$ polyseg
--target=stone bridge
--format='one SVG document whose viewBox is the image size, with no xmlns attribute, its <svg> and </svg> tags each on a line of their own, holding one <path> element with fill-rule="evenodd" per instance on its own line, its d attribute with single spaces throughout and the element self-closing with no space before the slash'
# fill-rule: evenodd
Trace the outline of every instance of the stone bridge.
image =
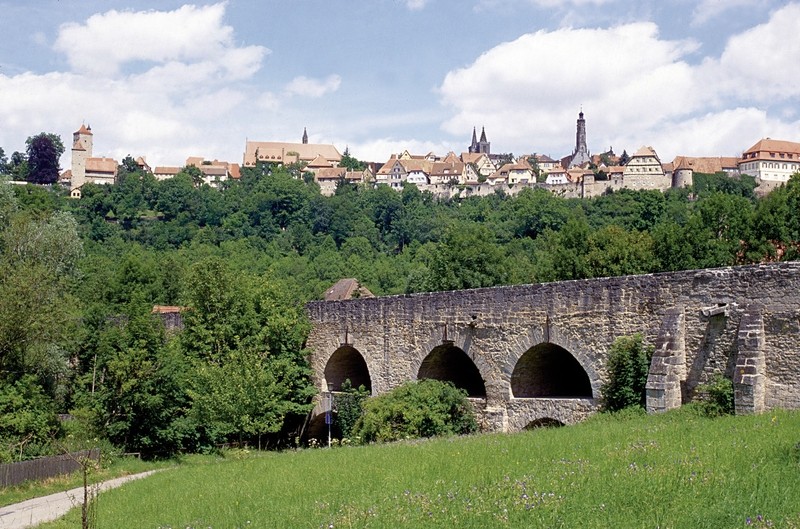
<svg viewBox="0 0 800 529">
<path fill-rule="evenodd" d="M 598 410 L 609 348 L 616 338 L 641 333 L 646 343 L 655 347 L 647 384 L 647 410 L 663 412 L 693 399 L 697 387 L 718 372 L 734 382 L 736 413 L 752 413 L 775 407 L 800 408 L 800 262 L 784 263 L 445 292 L 309 303 L 307 308 L 313 327 L 308 340 L 315 383 L 322 393 L 330 387 L 335 393 L 347 378 L 356 386 L 363 384 L 376 396 L 407 381 L 425 378 L 448 380 L 469 393 L 485 431 L 515 431 L 538 424 L 573 423 Z"/>
</svg>

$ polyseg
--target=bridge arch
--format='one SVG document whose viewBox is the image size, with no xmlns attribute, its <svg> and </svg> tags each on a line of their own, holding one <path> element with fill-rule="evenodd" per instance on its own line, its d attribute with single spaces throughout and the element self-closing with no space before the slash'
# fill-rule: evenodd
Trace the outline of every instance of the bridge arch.
<svg viewBox="0 0 800 529">
<path fill-rule="evenodd" d="M 511 392 L 513 398 L 593 398 L 592 388 L 588 374 L 579 362 L 569 351 L 558 345 L 546 341 L 528 349 L 517 361 L 511 375 Z"/>
<path fill-rule="evenodd" d="M 593 352 L 581 341 L 572 335 L 562 331 L 560 327 L 545 320 L 541 326 L 536 325 L 529 328 L 527 332 L 516 336 L 509 340 L 506 350 L 508 354 L 505 361 L 503 370 L 505 374 L 504 378 L 509 398 L 520 398 L 512 392 L 511 381 L 513 373 L 522 357 L 532 349 L 543 344 L 548 344 L 561 348 L 576 361 L 588 377 L 591 390 L 590 398 L 593 402 L 600 394 L 600 388 L 603 383 L 599 373 L 603 368 L 599 363 L 604 357 L 602 351 Z"/>
<path fill-rule="evenodd" d="M 531 421 L 522 429 L 527 430 L 532 430 L 542 428 L 552 428 L 565 426 L 565 423 L 558 419 L 550 417 L 542 417 Z"/>
<path fill-rule="evenodd" d="M 433 379 L 452 382 L 456 387 L 465 390 L 469 397 L 480 398 L 486 398 L 486 389 L 484 380 L 478 368 L 464 350 L 450 342 L 446 342 L 434 348 L 422 361 L 417 374 L 417 379 Z"/>
<path fill-rule="evenodd" d="M 367 364 L 363 356 L 356 348 L 349 344 L 345 344 L 336 349 L 327 362 L 324 369 L 324 377 L 329 389 L 333 391 L 340 391 L 344 382 L 349 379 L 351 386 L 357 388 L 362 385 L 372 393 L 372 381 Z"/>
</svg>

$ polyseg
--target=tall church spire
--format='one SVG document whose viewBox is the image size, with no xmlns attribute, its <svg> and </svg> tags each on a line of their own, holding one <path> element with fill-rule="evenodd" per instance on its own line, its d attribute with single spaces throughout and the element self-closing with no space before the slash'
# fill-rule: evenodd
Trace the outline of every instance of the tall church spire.
<svg viewBox="0 0 800 529">
<path fill-rule="evenodd" d="M 576 146 L 569 165 L 570 168 L 580 166 L 590 161 L 590 158 L 587 146 L 586 132 L 584 114 L 581 109 L 578 116 L 576 135 Z"/>
<path fill-rule="evenodd" d="M 306 128 L 304 126 L 304 130 L 302 138 L 302 144 L 308 144 L 308 137 Z"/>
<path fill-rule="evenodd" d="M 468 149 L 469 154 L 470 153 L 474 153 L 478 152 L 477 149 L 478 145 L 476 131 L 476 127 L 473 127 L 473 130 L 471 143 Z"/>
</svg>

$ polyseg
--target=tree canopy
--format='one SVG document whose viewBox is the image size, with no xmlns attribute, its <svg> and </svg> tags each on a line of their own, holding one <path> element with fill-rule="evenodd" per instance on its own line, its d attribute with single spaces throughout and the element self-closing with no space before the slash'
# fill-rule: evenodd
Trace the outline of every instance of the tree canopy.
<svg viewBox="0 0 800 529">
<path fill-rule="evenodd" d="M 126 157 L 115 185 L 84 184 L 81 200 L 70 200 L 60 187 L 0 185 L 0 339 L 0 456 L 20 458 L 47 452 L 40 439 L 62 435 L 54 414 L 71 414 L 82 422 L 87 439 L 103 438 L 126 450 L 153 456 L 204 449 L 232 441 L 274 446 L 290 444 L 300 432 L 314 393 L 304 346 L 309 327 L 303 307 L 343 277 L 354 277 L 376 295 L 395 294 L 714 267 L 797 258 L 800 245 L 800 174 L 765 197 L 754 195 L 751 181 L 713 175 L 699 178 L 694 189 L 665 192 L 623 190 L 587 200 L 565 199 L 540 189 L 526 189 L 511 197 L 501 192 L 483 197 L 440 199 L 409 184 L 399 192 L 386 186 L 341 185 L 333 196 L 322 196 L 317 185 L 302 180 L 302 169 L 266 164 L 243 168 L 241 177 L 214 189 L 185 171 L 171 180 L 158 181 Z M 181 313 L 183 329 L 167 329 L 157 307 Z M 28 156 L 15 152 L 6 164 L 10 176 L 28 165 Z M 43 422 L 27 421 L 41 411 Z"/>
<path fill-rule="evenodd" d="M 51 184 L 58 181 L 60 170 L 59 160 L 64 151 L 64 146 L 59 136 L 51 133 L 43 133 L 30 137 L 26 140 L 27 152 L 27 163 L 28 169 L 27 180 L 36 184 Z"/>
</svg>

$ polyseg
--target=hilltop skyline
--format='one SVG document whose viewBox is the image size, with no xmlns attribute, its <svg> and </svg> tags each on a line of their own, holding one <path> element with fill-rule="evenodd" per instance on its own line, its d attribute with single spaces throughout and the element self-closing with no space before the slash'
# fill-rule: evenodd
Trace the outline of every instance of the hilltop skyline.
<svg viewBox="0 0 800 529">
<path fill-rule="evenodd" d="M 799 3 L 768 0 L 634 2 L 630 0 L 472 0 L 466 3 L 437 0 L 378 0 L 371 2 L 286 2 L 265 4 L 251 1 L 204 2 L 89 0 L 83 2 L 44 0 L 22 4 L 0 1 L 7 34 L 0 47 L 0 145 L 7 153 L 24 149 L 25 138 L 42 131 L 60 134 L 67 149 L 61 168 L 68 167 L 70 134 L 83 123 L 93 126 L 98 156 L 145 155 L 151 164 L 178 165 L 190 155 L 240 162 L 246 140 L 299 142 L 305 126 L 311 143 L 331 143 L 361 159 L 379 162 L 398 152 L 466 152 L 473 127 L 484 127 L 493 152 L 542 153 L 557 159 L 573 152 L 577 112 L 585 112 L 589 150 L 595 154 L 612 147 L 619 153 L 651 144 L 664 161 L 678 155 L 737 156 L 764 136 L 797 141 L 799 126 L 800 73 L 792 66 L 800 60 Z"/>
</svg>

